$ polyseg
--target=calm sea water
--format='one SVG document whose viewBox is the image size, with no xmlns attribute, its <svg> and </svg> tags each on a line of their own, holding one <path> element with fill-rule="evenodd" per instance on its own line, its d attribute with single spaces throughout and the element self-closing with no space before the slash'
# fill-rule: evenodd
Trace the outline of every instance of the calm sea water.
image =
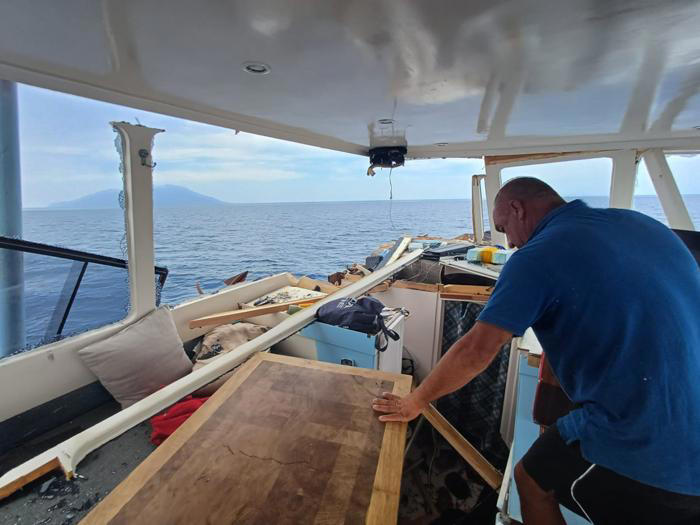
<svg viewBox="0 0 700 525">
<path fill-rule="evenodd" d="M 323 278 L 353 262 L 361 262 L 382 242 L 396 239 L 404 234 L 427 234 L 451 237 L 471 231 L 471 206 L 468 200 L 434 200 L 429 201 L 245 204 L 214 208 L 163 208 L 155 210 L 156 264 L 167 267 L 170 272 L 162 293 L 162 303 L 175 304 L 196 295 L 195 283 L 200 282 L 204 291 L 214 291 L 223 286 L 223 280 L 243 271 L 250 271 L 249 280 L 284 271 Z M 122 210 L 24 210 L 24 239 L 117 257 L 125 258 L 124 223 Z M 26 254 L 25 259 L 25 299 L 27 344 L 37 344 L 50 335 L 51 318 L 57 306 L 72 291 L 71 262 L 41 256 Z M 63 334 L 74 333 L 121 319 L 129 307 L 127 271 L 89 264 Z M 656 197 L 636 197 L 635 208 L 663 222 L 665 217 Z M 700 226 L 700 194 L 684 197 L 695 224 Z M 591 206 L 606 206 L 608 197 L 584 197 Z"/>
</svg>

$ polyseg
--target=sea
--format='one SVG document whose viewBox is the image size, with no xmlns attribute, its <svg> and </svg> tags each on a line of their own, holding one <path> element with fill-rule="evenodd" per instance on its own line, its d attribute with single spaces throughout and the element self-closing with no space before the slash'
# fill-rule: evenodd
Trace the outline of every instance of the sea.
<svg viewBox="0 0 700 525">
<path fill-rule="evenodd" d="M 196 284 L 206 293 L 212 293 L 224 286 L 223 280 L 248 270 L 248 281 L 285 271 L 298 275 L 308 275 L 325 280 L 328 274 L 341 270 L 353 262 L 363 262 L 380 244 L 404 236 L 426 234 L 448 238 L 472 232 L 471 203 L 467 200 L 417 200 L 413 201 L 384 201 L 242 204 L 204 208 L 157 208 L 154 212 L 156 265 L 167 267 L 169 274 L 160 294 L 161 304 L 175 305 L 197 295 Z M 126 243 L 123 211 L 119 209 L 84 210 L 28 209 L 23 211 L 23 236 L 26 240 L 126 259 Z M 58 322 L 73 291 L 80 264 L 42 255 L 24 254 L 25 293 L 24 297 L 26 349 L 55 339 Z M 63 337 L 122 319 L 129 307 L 128 275 L 126 270 L 89 263 L 62 331 Z M 635 209 L 666 223 L 663 211 L 656 196 L 637 196 L 634 201 Z M 684 199 L 696 226 L 700 226 L 700 195 L 685 195 Z M 608 197 L 580 197 L 591 206 L 607 206 Z"/>
</svg>

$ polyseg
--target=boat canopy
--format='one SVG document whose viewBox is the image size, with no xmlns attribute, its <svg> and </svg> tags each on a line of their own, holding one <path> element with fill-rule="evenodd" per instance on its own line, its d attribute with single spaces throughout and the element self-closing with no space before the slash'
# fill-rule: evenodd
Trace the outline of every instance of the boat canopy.
<svg viewBox="0 0 700 525">
<path fill-rule="evenodd" d="M 696 0 L 651 1 L 619 0 L 438 0 L 430 3 L 420 0 L 256 0 L 193 2 L 189 0 L 110 1 L 78 0 L 34 0 L 30 2 L 9 1 L 0 3 L 0 78 L 238 130 L 362 155 L 375 146 L 408 145 L 408 157 L 456 157 L 551 152 L 593 151 L 649 147 L 680 150 L 700 149 L 700 9 Z"/>
</svg>

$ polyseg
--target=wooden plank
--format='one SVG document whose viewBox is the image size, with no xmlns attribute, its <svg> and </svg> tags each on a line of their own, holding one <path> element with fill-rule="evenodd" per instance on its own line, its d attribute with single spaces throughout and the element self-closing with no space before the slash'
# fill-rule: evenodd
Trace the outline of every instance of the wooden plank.
<svg viewBox="0 0 700 525">
<path fill-rule="evenodd" d="M 460 285 L 456 285 L 445 285 L 441 286 L 440 292 L 443 293 L 456 294 L 477 295 L 481 295 L 490 296 L 493 290 L 493 286 Z"/>
<path fill-rule="evenodd" d="M 490 297 L 493 287 L 489 286 L 461 285 L 445 285 L 441 287 L 440 298 L 444 300 L 468 301 L 477 302 L 487 302 Z"/>
<path fill-rule="evenodd" d="M 391 524 L 396 523 L 399 505 L 404 453 L 406 441 L 405 437 L 408 423 L 403 423 L 388 423 L 383 438 L 381 452 L 374 481 L 372 496 L 366 518 L 366 524 L 373 525 Z M 392 393 L 403 396 L 411 392 L 411 381 L 395 381 Z"/>
<path fill-rule="evenodd" d="M 469 301 L 475 303 L 486 303 L 489 299 L 489 295 L 469 295 L 458 293 L 441 293 L 439 298 L 448 301 Z"/>
<path fill-rule="evenodd" d="M 463 458 L 491 487 L 495 489 L 499 487 L 503 478 L 502 474 L 498 471 L 482 456 L 480 452 L 467 441 L 431 403 L 423 413 L 426 418 L 433 426 L 452 446 Z"/>
<path fill-rule="evenodd" d="M 414 290 L 437 293 L 440 289 L 440 285 L 436 284 L 422 283 L 405 280 L 398 280 L 393 282 L 391 286 L 397 288 L 409 289 Z"/>
<path fill-rule="evenodd" d="M 189 323 L 189 329 L 199 328 L 207 326 L 217 326 L 226 323 L 240 320 L 247 319 L 261 315 L 286 311 L 289 306 L 317 302 L 325 298 L 325 296 L 318 296 L 320 297 L 307 298 L 271 305 L 227 311 L 191 320 Z"/>
<path fill-rule="evenodd" d="M 47 458 L 47 461 L 36 467 L 37 468 L 21 476 L 4 486 L 0 487 L 0 501 L 26 485 L 53 470 L 61 468 L 60 460 L 54 456 L 53 458 Z"/>
<path fill-rule="evenodd" d="M 371 399 L 386 389 L 403 395 L 410 390 L 411 377 L 269 354 L 257 354 L 238 370 L 228 382 L 84 519 L 85 524 L 168 523 L 177 524 L 234 523 L 345 523 L 365 521 L 382 524 L 396 523 L 406 424 L 379 422 L 370 407 Z"/>
<path fill-rule="evenodd" d="M 532 367 L 539 369 L 542 356 L 543 355 L 539 354 L 528 353 L 527 356 L 527 364 Z"/>
<path fill-rule="evenodd" d="M 327 294 L 331 294 L 334 293 L 340 289 L 340 287 L 327 282 L 320 281 L 307 276 L 303 276 L 298 280 L 297 287 L 304 288 L 310 290 L 320 291 Z"/>
</svg>

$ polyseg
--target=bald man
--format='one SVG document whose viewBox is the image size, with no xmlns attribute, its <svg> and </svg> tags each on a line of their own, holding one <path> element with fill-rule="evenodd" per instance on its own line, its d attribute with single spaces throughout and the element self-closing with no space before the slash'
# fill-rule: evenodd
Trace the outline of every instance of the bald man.
<svg viewBox="0 0 700 525">
<path fill-rule="evenodd" d="M 495 199 L 494 228 L 506 234 L 512 246 L 519 248 L 505 265 L 491 297 L 473 328 L 450 348 L 432 372 L 413 393 L 403 398 L 387 394 L 372 402 L 382 421 L 410 421 L 430 402 L 463 386 L 486 368 L 504 343 L 532 326 L 564 391 L 578 406 L 539 437 L 515 468 L 515 476 L 525 525 L 564 524 L 559 503 L 597 524 L 700 524 L 700 271 L 692 255 L 672 230 L 644 215 L 630 210 L 593 209 L 578 199 L 567 204 L 551 187 L 534 178 L 518 178 L 505 184 Z"/>
</svg>

